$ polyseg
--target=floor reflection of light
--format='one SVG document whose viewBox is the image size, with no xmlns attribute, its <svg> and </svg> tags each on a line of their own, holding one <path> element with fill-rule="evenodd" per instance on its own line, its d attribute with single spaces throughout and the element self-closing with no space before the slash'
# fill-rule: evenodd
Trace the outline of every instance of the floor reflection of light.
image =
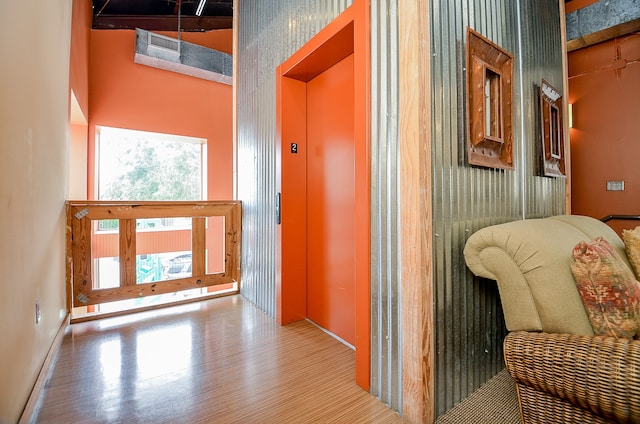
<svg viewBox="0 0 640 424">
<path fill-rule="evenodd" d="M 110 389 L 119 386 L 121 367 L 121 342 L 119 338 L 115 339 L 110 339 L 101 343 L 100 348 L 100 364 L 103 382 L 106 389 Z"/>
<path fill-rule="evenodd" d="M 172 326 L 168 328 L 162 328 L 141 332 L 137 336 L 137 363 L 138 381 L 160 377 L 162 383 L 168 383 L 189 375 L 191 370 L 192 340 L 191 328 L 188 324 L 181 326 Z"/>
<path fill-rule="evenodd" d="M 117 418 L 118 408 L 109 408 L 113 401 L 118 402 L 121 396 L 121 341 L 119 337 L 103 341 L 100 345 L 99 350 L 99 359 L 101 375 L 103 383 L 102 398 L 102 413 L 106 415 L 105 419 L 111 421 Z"/>
<path fill-rule="evenodd" d="M 100 330 L 106 330 L 126 325 L 146 319 L 166 317 L 174 315 L 196 311 L 202 308 L 201 303 L 197 302 L 195 303 L 187 304 L 174 308 L 171 307 L 141 312 L 131 315 L 132 314 L 116 317 L 112 317 L 103 319 L 96 321 L 94 325 Z"/>
</svg>

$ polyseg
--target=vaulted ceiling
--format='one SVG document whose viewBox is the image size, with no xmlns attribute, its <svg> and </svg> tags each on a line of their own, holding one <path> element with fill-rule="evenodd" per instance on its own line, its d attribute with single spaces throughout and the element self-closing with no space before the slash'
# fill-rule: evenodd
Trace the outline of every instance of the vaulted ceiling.
<svg viewBox="0 0 640 424">
<path fill-rule="evenodd" d="M 177 31 L 179 27 L 181 31 L 206 31 L 220 29 L 231 29 L 233 16 L 233 0 L 93 0 L 93 29 L 132 29 L 139 28 L 151 31 Z M 199 16 L 197 12 L 200 5 L 202 10 Z"/>
</svg>

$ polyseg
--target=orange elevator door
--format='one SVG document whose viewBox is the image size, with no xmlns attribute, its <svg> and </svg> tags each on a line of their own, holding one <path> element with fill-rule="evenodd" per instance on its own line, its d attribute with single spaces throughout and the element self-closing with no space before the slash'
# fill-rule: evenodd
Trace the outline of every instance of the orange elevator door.
<svg viewBox="0 0 640 424">
<path fill-rule="evenodd" d="M 354 58 L 351 54 L 307 83 L 307 314 L 308 318 L 350 344 L 355 345 L 355 155 L 354 128 Z"/>
</svg>

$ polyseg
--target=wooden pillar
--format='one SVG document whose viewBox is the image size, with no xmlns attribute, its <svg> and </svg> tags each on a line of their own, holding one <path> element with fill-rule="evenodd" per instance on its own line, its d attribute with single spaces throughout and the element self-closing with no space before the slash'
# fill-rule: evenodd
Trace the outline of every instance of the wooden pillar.
<svg viewBox="0 0 640 424">
<path fill-rule="evenodd" d="M 434 370 L 432 232 L 431 173 L 430 83 L 429 50 L 429 2 L 417 0 L 398 0 L 399 31 L 399 61 L 400 103 L 399 107 L 401 187 L 402 269 L 402 326 L 403 348 L 402 356 L 403 366 L 403 418 L 412 423 L 432 423 L 434 419 Z"/>
</svg>

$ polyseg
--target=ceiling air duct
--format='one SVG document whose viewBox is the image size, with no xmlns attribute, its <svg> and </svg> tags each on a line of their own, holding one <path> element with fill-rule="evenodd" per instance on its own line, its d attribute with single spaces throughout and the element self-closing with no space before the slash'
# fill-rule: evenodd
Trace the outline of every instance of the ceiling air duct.
<svg viewBox="0 0 640 424">
<path fill-rule="evenodd" d="M 232 55 L 155 33 L 140 29 L 136 29 L 136 40 L 134 62 L 157 68 L 230 85 L 232 84 Z"/>
<path fill-rule="evenodd" d="M 180 54 L 180 40 L 175 39 L 162 35 L 148 32 L 147 49 L 147 53 L 160 57 L 165 57 L 170 60 L 179 62 Z"/>
</svg>

